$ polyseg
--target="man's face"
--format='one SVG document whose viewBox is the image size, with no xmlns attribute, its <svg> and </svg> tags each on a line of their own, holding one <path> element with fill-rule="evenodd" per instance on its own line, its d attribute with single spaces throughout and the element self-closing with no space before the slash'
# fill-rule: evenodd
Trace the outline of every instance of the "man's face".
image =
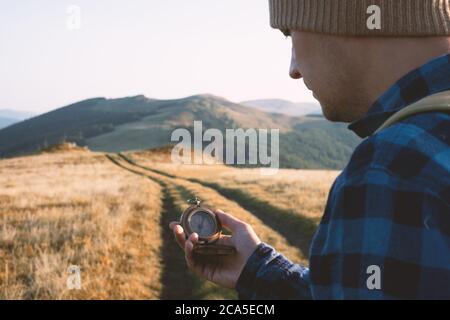
<svg viewBox="0 0 450 320">
<path fill-rule="evenodd" d="M 349 58 L 349 52 L 344 48 L 347 42 L 346 38 L 299 31 L 291 31 L 290 34 L 292 38 L 292 55 L 289 75 L 294 79 L 298 79 L 303 78 L 305 85 L 313 92 L 314 96 L 320 103 L 325 117 L 330 121 L 349 122 L 356 120 L 362 115 L 358 111 L 362 102 L 360 97 L 364 90 L 358 87 L 358 79 L 364 74 L 358 74 L 360 69 L 358 58 Z"/>
</svg>

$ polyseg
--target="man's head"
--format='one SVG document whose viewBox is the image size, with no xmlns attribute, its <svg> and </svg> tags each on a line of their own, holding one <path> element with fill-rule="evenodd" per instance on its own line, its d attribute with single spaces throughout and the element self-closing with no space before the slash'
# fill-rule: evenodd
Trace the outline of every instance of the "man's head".
<svg viewBox="0 0 450 320">
<path fill-rule="evenodd" d="M 281 30 L 292 37 L 292 53 L 290 76 L 295 79 L 303 78 L 304 82 L 321 104 L 325 117 L 332 121 L 350 122 L 361 118 L 380 95 L 402 76 L 433 58 L 450 52 L 450 0 L 387 0 L 369 1 L 379 3 L 381 9 L 380 20 L 380 29 L 372 30 L 368 28 L 366 19 L 370 16 L 366 12 L 370 4 L 364 0 L 270 0 L 272 26 Z M 421 12 L 415 12 L 421 9 L 427 10 L 430 17 Z M 413 16 L 419 20 L 413 21 Z"/>
<path fill-rule="evenodd" d="M 315 98 L 320 102 L 325 117 L 331 121 L 352 122 L 362 117 L 381 94 L 406 73 L 422 65 L 433 58 L 450 52 L 450 37 L 444 37 L 384 37 L 347 37 L 300 31 L 292 31 L 292 53 L 291 64 L 289 73 L 292 78 L 297 79 L 303 78 L 306 86 L 313 91 Z"/>
</svg>

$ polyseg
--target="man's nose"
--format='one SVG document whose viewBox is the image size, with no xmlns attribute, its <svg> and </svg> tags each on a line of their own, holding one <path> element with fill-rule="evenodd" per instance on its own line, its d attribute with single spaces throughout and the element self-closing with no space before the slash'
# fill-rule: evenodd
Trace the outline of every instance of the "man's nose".
<svg viewBox="0 0 450 320">
<path fill-rule="evenodd" d="M 298 79 L 302 78 L 302 75 L 298 69 L 298 68 L 295 56 L 294 49 L 292 49 L 291 57 L 291 61 L 290 65 L 289 74 L 292 79 Z"/>
</svg>

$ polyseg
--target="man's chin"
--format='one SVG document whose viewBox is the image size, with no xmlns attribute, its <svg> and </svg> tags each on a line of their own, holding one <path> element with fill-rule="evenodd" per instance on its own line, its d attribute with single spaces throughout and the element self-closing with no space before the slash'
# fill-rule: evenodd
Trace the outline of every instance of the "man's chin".
<svg viewBox="0 0 450 320">
<path fill-rule="evenodd" d="M 349 116 L 344 113 L 346 112 L 341 112 L 346 109 L 338 106 L 338 103 L 333 99 L 330 101 L 323 101 L 323 99 L 320 99 L 314 95 L 315 97 L 318 101 L 321 107 L 323 116 L 329 121 L 334 122 L 351 122 L 351 120 L 347 119 L 348 117 Z"/>
<path fill-rule="evenodd" d="M 337 116 L 336 113 L 329 109 L 330 108 L 325 107 L 321 104 L 322 113 L 325 118 L 329 121 L 333 122 L 337 122 L 339 121 Z"/>
<path fill-rule="evenodd" d="M 348 123 L 353 121 L 344 115 L 338 112 L 337 108 L 325 107 L 325 106 L 321 104 L 322 112 L 323 116 L 329 121 L 334 122 L 341 122 Z"/>
</svg>

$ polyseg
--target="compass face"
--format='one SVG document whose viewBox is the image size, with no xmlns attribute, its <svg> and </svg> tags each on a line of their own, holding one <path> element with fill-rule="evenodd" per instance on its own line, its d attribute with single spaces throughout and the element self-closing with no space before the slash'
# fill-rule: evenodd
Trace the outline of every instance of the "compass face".
<svg viewBox="0 0 450 320">
<path fill-rule="evenodd" d="M 189 220 L 189 224 L 193 232 L 197 233 L 201 237 L 210 237 L 217 232 L 216 227 L 217 229 L 216 223 L 213 216 L 212 216 L 206 212 L 202 211 L 198 211 L 191 216 Z"/>
</svg>

